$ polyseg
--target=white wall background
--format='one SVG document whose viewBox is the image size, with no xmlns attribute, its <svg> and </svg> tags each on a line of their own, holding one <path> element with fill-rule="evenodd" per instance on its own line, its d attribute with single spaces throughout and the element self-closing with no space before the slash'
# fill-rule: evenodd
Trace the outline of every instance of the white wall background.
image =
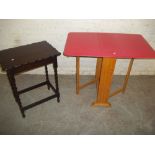
<svg viewBox="0 0 155 155">
<path fill-rule="evenodd" d="M 123 20 L 114 20 L 110 19 L 110 20 L 106 19 L 102 20 L 63 20 L 42 20 L 0 20 L 0 50 L 4 49 L 18 46 L 35 42 L 39 41 L 46 40 L 59 50 L 62 54 L 58 59 L 59 65 L 59 74 L 75 74 L 75 58 L 68 58 L 62 55 L 64 48 L 66 39 L 68 32 L 78 32 L 76 31 L 85 32 L 104 32 L 137 33 L 142 34 L 154 49 L 155 47 L 155 20 L 129 20 L 131 19 Z M 136 60 L 133 67 L 132 74 L 137 75 L 143 74 L 144 75 L 155 75 L 155 60 Z M 81 74 L 94 74 L 96 58 L 82 58 L 81 65 Z M 116 67 L 115 74 L 125 74 L 128 64 L 128 60 L 118 60 Z M 43 67 L 29 72 L 26 73 L 35 74 L 44 74 Z M 50 73 L 53 73 L 51 66 L 50 67 Z"/>
</svg>

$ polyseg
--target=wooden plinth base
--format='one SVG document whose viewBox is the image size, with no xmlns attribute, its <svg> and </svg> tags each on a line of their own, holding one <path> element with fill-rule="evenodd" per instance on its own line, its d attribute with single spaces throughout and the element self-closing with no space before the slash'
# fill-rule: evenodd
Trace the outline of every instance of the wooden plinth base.
<svg viewBox="0 0 155 155">
<path fill-rule="evenodd" d="M 107 102 L 103 103 L 104 102 L 93 102 L 91 106 L 95 107 L 96 106 L 111 107 L 111 103 Z"/>
</svg>

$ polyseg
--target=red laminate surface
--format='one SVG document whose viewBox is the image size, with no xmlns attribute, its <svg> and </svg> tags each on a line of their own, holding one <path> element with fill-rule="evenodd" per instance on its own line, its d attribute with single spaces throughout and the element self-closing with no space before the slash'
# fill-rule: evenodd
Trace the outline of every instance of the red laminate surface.
<svg viewBox="0 0 155 155">
<path fill-rule="evenodd" d="M 143 37 L 142 35 L 136 34 L 128 34 L 112 33 L 108 33 L 78 32 L 72 32 L 68 34 L 68 35 L 64 51 L 64 55 L 67 56 L 76 56 L 83 57 L 81 56 L 91 57 L 100 57 L 129 58 L 136 58 L 142 59 L 149 58 L 147 59 L 155 58 L 155 52 L 153 49 L 147 42 Z"/>
</svg>

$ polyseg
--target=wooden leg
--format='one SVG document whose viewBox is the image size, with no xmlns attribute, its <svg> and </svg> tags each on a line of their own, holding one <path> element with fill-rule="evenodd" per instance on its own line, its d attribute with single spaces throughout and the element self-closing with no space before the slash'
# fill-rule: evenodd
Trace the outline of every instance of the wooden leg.
<svg viewBox="0 0 155 155">
<path fill-rule="evenodd" d="M 57 58 L 55 58 L 55 60 L 53 64 L 54 71 L 55 83 L 57 95 L 57 102 L 60 102 L 60 96 L 59 89 L 58 80 L 57 67 L 58 67 L 57 62 Z"/>
<path fill-rule="evenodd" d="M 98 92 L 98 86 L 100 78 L 101 71 L 101 67 L 103 58 L 97 58 L 96 69 L 96 87 Z"/>
<path fill-rule="evenodd" d="M 78 57 L 76 57 L 76 94 L 79 94 L 80 90 L 80 58 Z"/>
<path fill-rule="evenodd" d="M 89 85 L 95 83 L 96 83 L 97 88 L 98 86 L 100 75 L 101 70 L 102 58 L 98 58 L 97 60 L 96 67 L 96 75 L 94 80 L 94 78 L 91 80 L 83 84 L 80 83 L 80 57 L 76 57 L 76 94 L 79 94 L 80 93 L 80 89 L 84 88 Z"/>
<path fill-rule="evenodd" d="M 21 101 L 19 97 L 19 96 L 16 85 L 15 78 L 13 73 L 8 71 L 7 74 L 10 85 L 11 86 L 14 97 L 18 105 L 21 112 L 23 119 L 25 116 L 25 114 L 22 106 Z"/>
<path fill-rule="evenodd" d="M 98 89 L 97 99 L 96 100 L 93 104 L 93 106 L 105 106 L 107 107 L 111 105 L 108 101 L 109 96 L 110 92 L 111 85 L 112 81 L 113 74 L 115 66 L 116 60 L 115 58 L 103 58 L 101 69 L 100 79 Z"/>
<path fill-rule="evenodd" d="M 125 92 L 127 85 L 130 74 L 132 67 L 134 59 L 131 59 L 129 65 L 128 69 L 124 82 L 122 90 L 123 94 Z"/>
<path fill-rule="evenodd" d="M 124 93 L 126 89 L 128 81 L 132 67 L 134 59 L 131 59 L 129 64 L 127 72 L 123 83 L 123 86 L 109 95 L 109 97 L 115 96 L 116 95 L 120 93 Z"/>
<path fill-rule="evenodd" d="M 48 91 L 50 89 L 49 80 L 48 74 L 48 70 L 47 65 L 45 65 L 45 69 L 46 79 Z"/>
</svg>

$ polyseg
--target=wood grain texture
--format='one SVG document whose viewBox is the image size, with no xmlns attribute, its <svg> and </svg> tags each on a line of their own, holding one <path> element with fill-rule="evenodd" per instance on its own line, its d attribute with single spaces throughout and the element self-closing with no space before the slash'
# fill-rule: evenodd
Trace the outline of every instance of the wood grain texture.
<svg viewBox="0 0 155 155">
<path fill-rule="evenodd" d="M 98 92 L 98 86 L 100 78 L 101 71 L 101 67 L 103 59 L 104 58 L 97 58 L 96 69 L 96 87 Z"/>
<path fill-rule="evenodd" d="M 103 58 L 102 64 L 101 71 L 100 79 L 98 89 L 97 98 L 95 102 L 94 101 L 93 106 L 106 106 L 106 107 L 111 105 L 108 101 L 109 96 L 110 92 L 111 85 L 112 81 L 113 74 L 115 66 L 116 60 L 115 58 Z"/>
</svg>

